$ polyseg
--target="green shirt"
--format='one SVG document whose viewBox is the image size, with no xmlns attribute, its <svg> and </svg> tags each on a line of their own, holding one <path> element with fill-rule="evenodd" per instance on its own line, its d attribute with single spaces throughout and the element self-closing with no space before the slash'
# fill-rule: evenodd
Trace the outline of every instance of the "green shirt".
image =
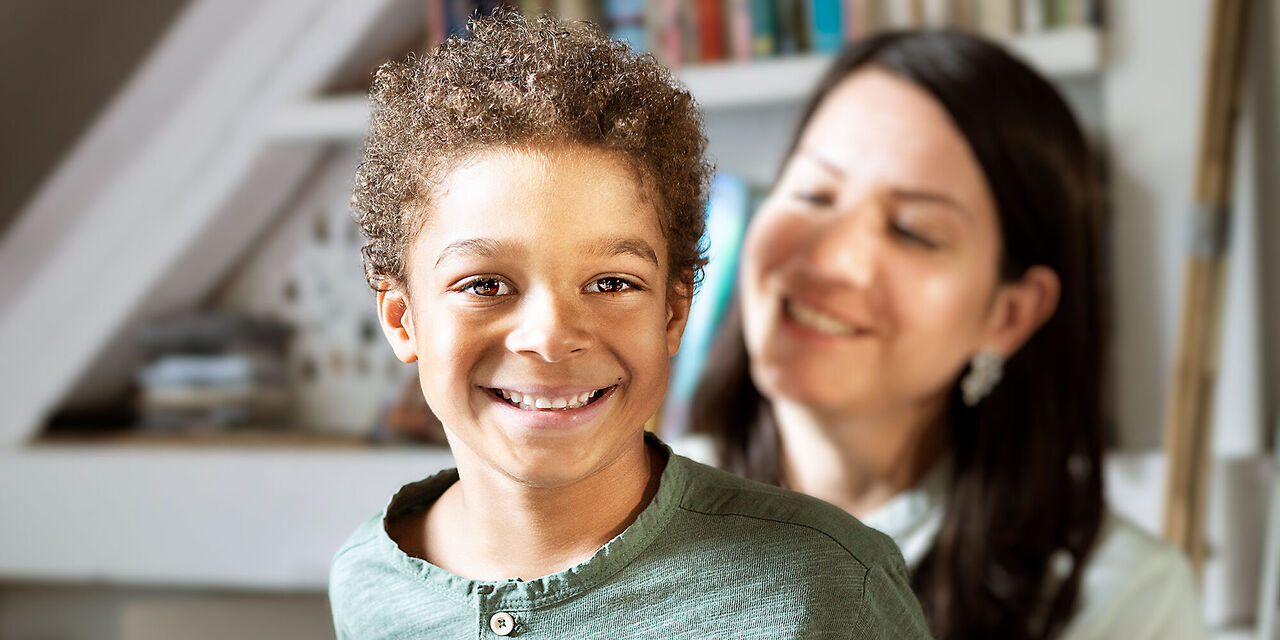
<svg viewBox="0 0 1280 640">
<path fill-rule="evenodd" d="M 670 638 L 784 639 L 789 638 L 928 638 L 928 632 L 899 550 L 887 536 L 867 527 L 838 508 L 806 496 L 743 479 L 673 454 L 653 438 L 670 455 L 656 495 L 633 524 L 581 564 L 535 580 L 482 581 L 466 579 L 402 552 L 384 530 L 385 517 L 428 507 L 459 477 L 453 469 L 401 488 L 383 513 L 365 522 L 338 551 L 331 569 L 330 598 L 338 638 L 497 638 L 503 635 L 525 639 Z"/>
</svg>

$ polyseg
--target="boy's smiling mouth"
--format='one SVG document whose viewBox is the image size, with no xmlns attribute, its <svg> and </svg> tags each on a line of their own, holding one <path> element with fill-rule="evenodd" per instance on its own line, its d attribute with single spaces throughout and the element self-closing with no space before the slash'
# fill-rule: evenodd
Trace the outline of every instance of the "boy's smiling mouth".
<svg viewBox="0 0 1280 640">
<path fill-rule="evenodd" d="M 499 388 L 486 388 L 487 391 L 511 406 L 526 411 L 558 411 L 578 409 L 595 403 L 617 387 L 617 384 L 606 387 L 577 393 L 539 394 Z"/>
</svg>

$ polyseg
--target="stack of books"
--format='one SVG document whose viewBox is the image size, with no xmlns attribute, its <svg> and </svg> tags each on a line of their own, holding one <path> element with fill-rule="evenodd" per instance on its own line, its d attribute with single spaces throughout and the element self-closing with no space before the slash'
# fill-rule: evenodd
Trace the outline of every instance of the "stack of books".
<svg viewBox="0 0 1280 640">
<path fill-rule="evenodd" d="M 425 0 L 425 12 L 428 49 L 450 36 L 465 37 L 465 20 L 472 14 L 487 15 L 500 5 L 516 8 L 530 16 L 550 11 L 563 19 L 591 21 L 606 26 L 613 38 L 626 41 L 636 50 L 651 52 L 669 66 L 748 60 L 806 53 L 829 53 L 839 50 L 846 43 L 883 30 L 918 28 L 953 28 L 977 32 L 996 39 L 1059 28 L 1097 26 L 1102 20 L 1101 0 L 518 0 Z"/>
<path fill-rule="evenodd" d="M 234 314 L 195 314 L 152 321 L 142 328 L 139 339 L 150 360 L 138 372 L 140 425 L 143 429 L 168 431 L 246 426 L 275 426 L 287 423 L 292 405 L 285 356 L 290 328 L 277 322 Z"/>
</svg>

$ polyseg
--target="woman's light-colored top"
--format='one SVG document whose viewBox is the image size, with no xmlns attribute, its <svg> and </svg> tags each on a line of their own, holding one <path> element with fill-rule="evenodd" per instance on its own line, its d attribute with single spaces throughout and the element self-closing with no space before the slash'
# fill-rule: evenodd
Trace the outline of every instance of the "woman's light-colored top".
<svg viewBox="0 0 1280 640">
<path fill-rule="evenodd" d="M 1096 640 L 1118 638 L 1129 640 L 1199 640 L 1209 637 L 1190 565 L 1181 552 L 1160 541 L 1120 515 L 1106 511 L 1094 551 L 1088 557 L 1083 575 L 1077 613 L 1061 636 L 1062 640 Z M 913 571 L 934 543 L 944 518 L 951 468 L 948 457 L 939 463 L 912 489 L 904 491 L 861 520 L 865 524 L 886 533 L 898 544 L 909 568 Z M 703 436 L 688 436 L 672 443 L 676 451 L 709 464 L 715 460 L 713 441 Z"/>
<path fill-rule="evenodd" d="M 1150 535 L 1120 515 L 1106 511 L 1094 550 L 1087 558 L 1083 573 L 1077 612 L 1061 636 L 1062 640 L 1096 640 L 1118 638 L 1129 640 L 1198 640 L 1209 637 L 1190 566 L 1182 553 Z M 914 570 L 934 543 L 944 516 L 951 469 L 947 459 L 928 473 L 917 486 L 898 495 L 861 521 L 887 534 L 897 542 L 909 567 Z"/>
</svg>

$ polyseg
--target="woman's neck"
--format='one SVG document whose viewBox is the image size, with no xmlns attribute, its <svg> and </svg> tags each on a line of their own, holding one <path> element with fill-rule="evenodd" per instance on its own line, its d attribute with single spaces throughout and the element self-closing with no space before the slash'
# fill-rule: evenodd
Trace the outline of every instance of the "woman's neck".
<svg viewBox="0 0 1280 640">
<path fill-rule="evenodd" d="M 820 413 L 802 405 L 781 401 L 773 404 L 781 446 L 781 479 L 787 488 L 816 497 L 840 507 L 856 517 L 864 517 L 900 493 L 916 485 L 943 453 L 946 445 L 942 406 L 916 406 L 872 416 L 851 416 Z"/>
<path fill-rule="evenodd" d="M 642 443 L 597 472 L 570 485 L 554 487 L 531 487 L 504 475 L 481 460 L 458 450 L 454 453 L 461 479 L 442 494 L 425 516 L 423 557 L 436 565 L 470 579 L 503 580 L 515 577 L 528 580 L 555 573 L 583 562 L 632 523 L 657 492 L 658 482 L 666 461 L 658 451 Z"/>
</svg>

